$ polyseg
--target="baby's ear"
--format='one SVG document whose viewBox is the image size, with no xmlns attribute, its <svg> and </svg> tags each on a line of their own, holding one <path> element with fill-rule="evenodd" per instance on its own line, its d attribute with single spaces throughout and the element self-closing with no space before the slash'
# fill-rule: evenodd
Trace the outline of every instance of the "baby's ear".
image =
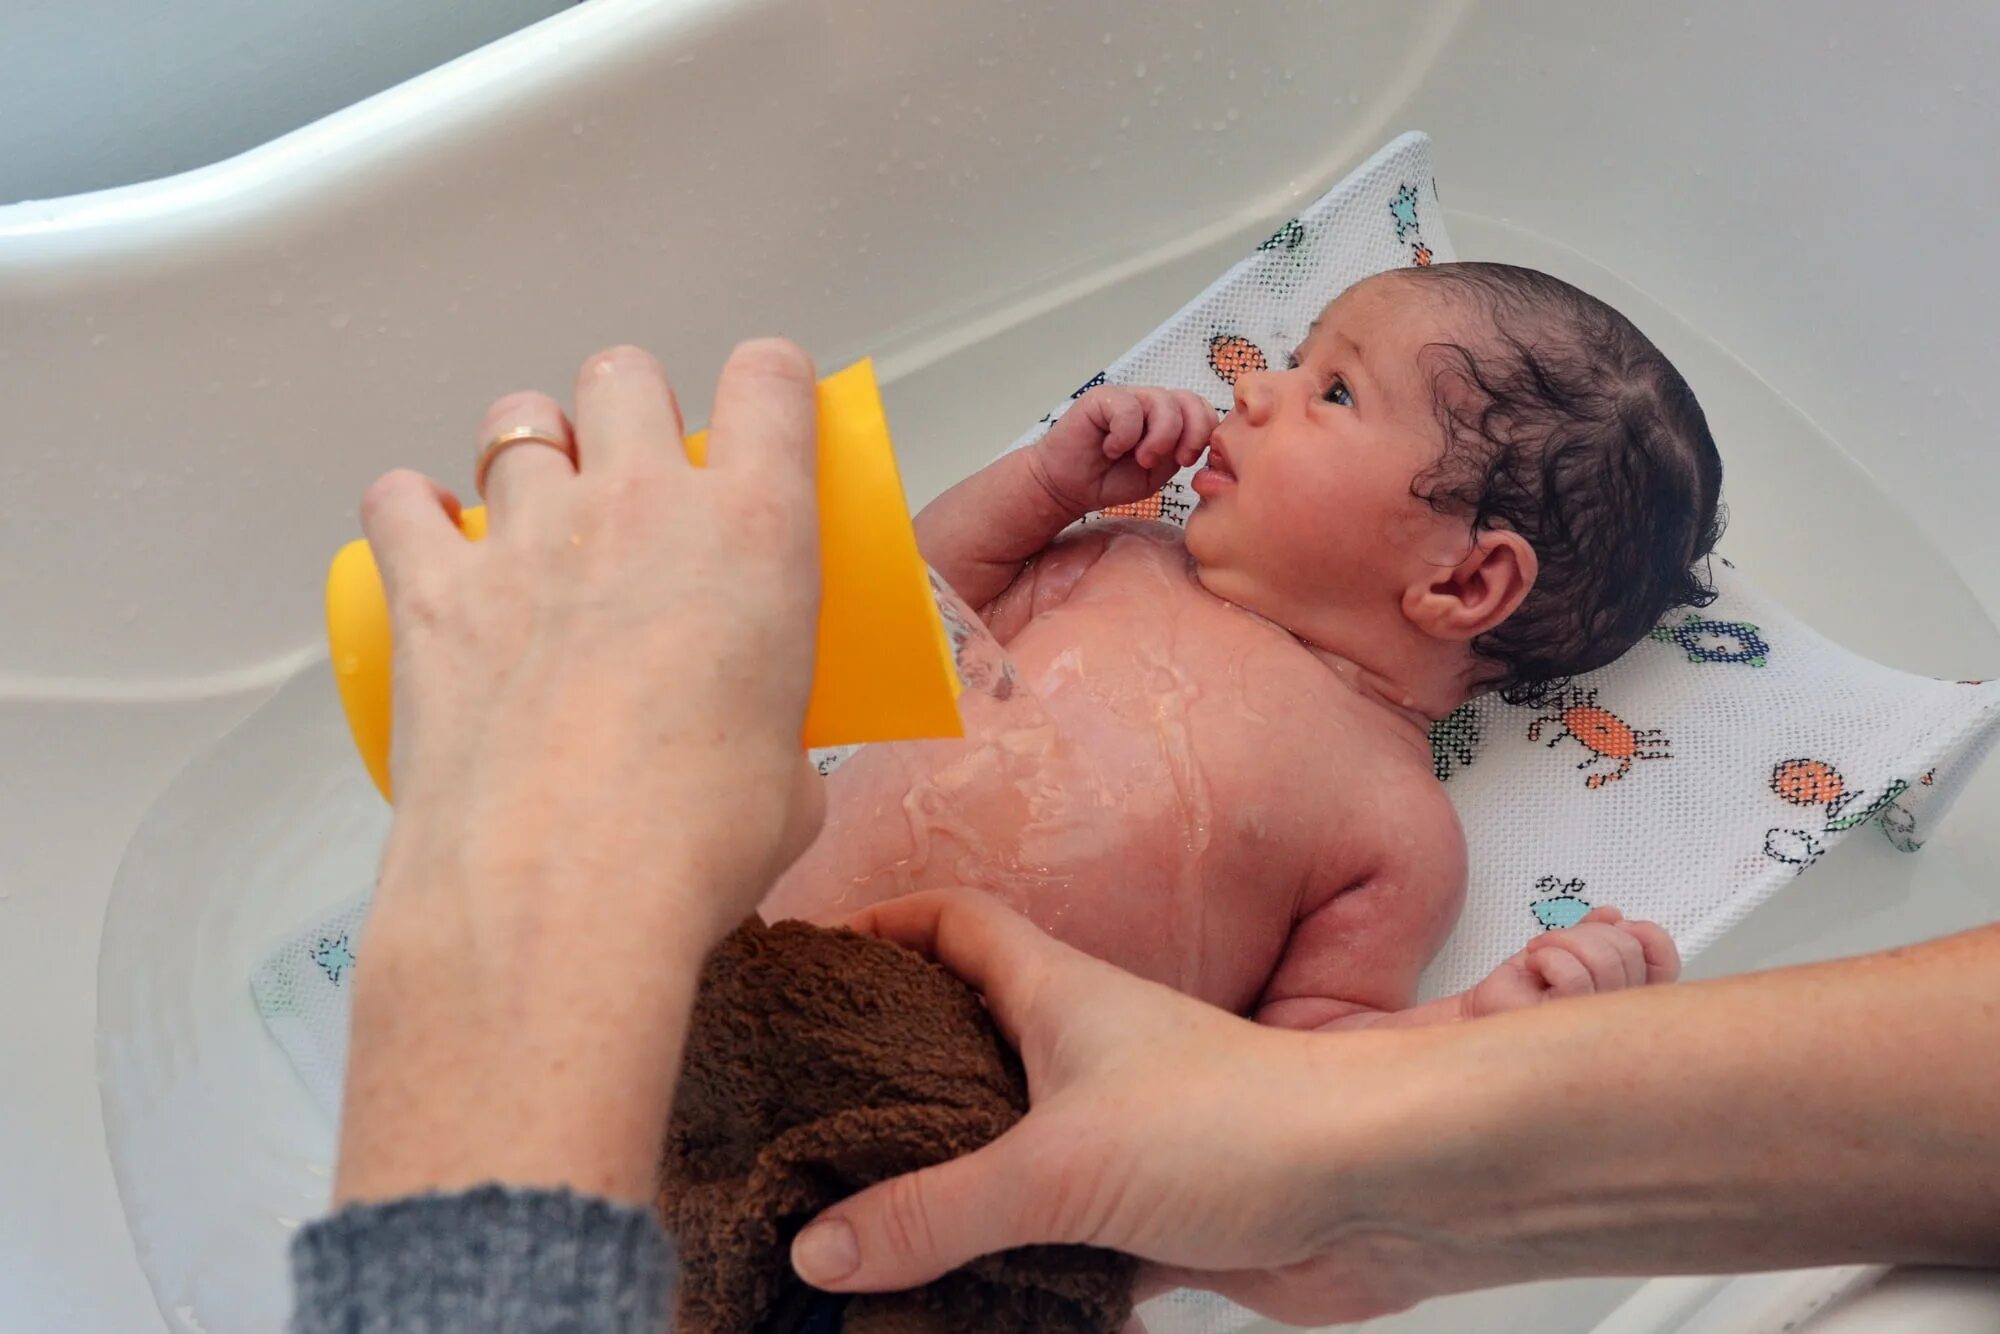
<svg viewBox="0 0 2000 1334">
<path fill-rule="evenodd" d="M 1501 624 L 1520 607 L 1535 583 L 1539 566 L 1533 547 L 1519 534 L 1503 528 L 1476 533 L 1472 551 L 1454 567 L 1432 570 L 1407 588 L 1402 601 L 1405 617 L 1420 630 L 1441 640 L 1469 641 Z"/>
</svg>

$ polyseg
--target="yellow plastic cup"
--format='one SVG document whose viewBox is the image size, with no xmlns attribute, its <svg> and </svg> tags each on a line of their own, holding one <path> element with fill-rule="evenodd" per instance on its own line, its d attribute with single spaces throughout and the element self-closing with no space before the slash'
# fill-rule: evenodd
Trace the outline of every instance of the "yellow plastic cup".
<svg viewBox="0 0 2000 1334">
<path fill-rule="evenodd" d="M 963 736 L 957 701 L 961 686 L 952 649 L 914 534 L 871 362 L 864 360 L 821 380 L 818 386 L 819 518 L 823 586 L 814 677 L 802 741 L 809 749 L 865 742 Z M 328 635 L 335 678 L 353 739 L 378 789 L 389 799 L 393 648 L 389 615 L 380 575 L 368 542 L 357 539 L 334 556 L 326 587 Z M 469 540 L 480 540 L 487 530 L 483 506 L 464 511 L 460 527 Z M 684 442 L 696 467 L 706 462 L 706 431 Z"/>
</svg>

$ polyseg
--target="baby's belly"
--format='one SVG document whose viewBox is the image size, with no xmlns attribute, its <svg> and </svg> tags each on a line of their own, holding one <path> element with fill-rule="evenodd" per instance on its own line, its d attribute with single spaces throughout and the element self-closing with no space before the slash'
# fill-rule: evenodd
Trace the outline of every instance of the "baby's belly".
<svg viewBox="0 0 2000 1334">
<path fill-rule="evenodd" d="M 925 889 L 968 886 L 993 895 L 1068 943 L 1138 974 L 1234 1010 L 1255 1001 L 1281 953 L 1312 869 L 1312 831 L 1292 814 L 1312 780 L 1274 753 L 1279 725 L 1236 696 L 1230 670 L 1206 668 L 1241 658 L 1172 652 L 1175 646 L 1085 605 L 1062 609 L 1028 628 L 1010 646 L 1020 685 L 1006 702 L 970 693 L 962 703 L 968 731 L 964 740 L 883 744 L 866 748 L 828 779 L 828 821 L 820 838 L 765 902 L 764 916 L 830 922 L 884 899 Z"/>
</svg>

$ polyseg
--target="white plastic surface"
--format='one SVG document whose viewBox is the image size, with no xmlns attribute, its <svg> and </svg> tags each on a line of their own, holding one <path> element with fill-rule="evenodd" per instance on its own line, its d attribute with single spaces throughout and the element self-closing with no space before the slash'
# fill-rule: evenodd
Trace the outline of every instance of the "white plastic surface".
<svg viewBox="0 0 2000 1334">
<path fill-rule="evenodd" d="M 1737 521 L 1729 543 L 1774 594 L 1831 635 L 1887 662 L 1938 675 L 1988 675 L 2000 664 L 2000 533 L 1989 521 L 2000 461 L 1987 447 L 2000 277 L 1993 148 L 2000 13 L 1966 2 L 1891 12 L 1865 1 L 1522 6 L 1154 3 L 803 4 L 788 0 L 595 0 L 233 161 L 140 188 L 0 209 L 0 626 L 0 1000 L 0 1327 L 95 1331 L 158 1327 L 107 1158 L 94 1064 L 99 931 L 122 846 L 180 766 L 298 669 L 317 671 L 317 579 L 370 475 L 406 463 L 464 483 L 478 412 L 502 391 L 566 386 L 589 350 L 630 339 L 662 353 L 697 419 L 728 341 L 752 331 L 791 331 L 829 365 L 866 350 L 880 357 L 913 502 L 956 479 L 1069 386 L 1049 377 L 1124 346 L 1282 216 L 1398 128 L 1431 131 L 1459 250 L 1549 267 L 1621 305 L 1681 363 L 1718 426 Z M 1994 917 L 2000 782 L 1990 770 L 1919 859 L 1869 840 L 1821 866 L 1705 958 L 1731 970 L 1915 939 Z M 1589 1330 L 1631 1287 L 1597 1281 L 1435 1303 L 1381 1330 Z M 162 1305 L 174 1329 L 248 1329 L 225 1258 Z M 245 827 L 243 877 L 215 891 L 224 905 L 273 871 L 271 829 Z M 107 1062 L 145 1035 L 105 1012 Z M 256 1091 L 273 1050 L 230 1053 Z"/>
</svg>

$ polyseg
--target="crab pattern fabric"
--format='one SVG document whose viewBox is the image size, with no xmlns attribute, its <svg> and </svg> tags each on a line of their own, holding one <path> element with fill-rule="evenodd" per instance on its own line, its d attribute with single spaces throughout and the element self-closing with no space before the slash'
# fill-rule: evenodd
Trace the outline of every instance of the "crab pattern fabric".
<svg viewBox="0 0 2000 1334">
<path fill-rule="evenodd" d="M 1710 607 L 1675 610 L 1620 660 L 1529 706 L 1481 697 L 1431 726 L 1433 768 L 1461 816 L 1473 866 L 1466 908 L 1455 933 L 1423 977 L 1427 997 L 1469 986 L 1520 945 L 1524 929 L 1558 923 L 1598 902 L 1662 922 L 1691 956 L 1757 903 L 1821 860 L 1847 835 L 1875 830 L 1905 851 L 1921 847 L 2000 726 L 2000 691 L 1980 684 L 1936 682 L 1883 668 L 1829 643 L 1763 597 L 1728 560 L 1718 557 L 1709 573 L 1722 595 Z M 1087 383 L 1157 384 L 1194 390 L 1226 413 L 1240 377 L 1279 364 L 1323 306 L 1347 286 L 1378 271 L 1453 260 L 1425 139 L 1406 134 L 1309 208 L 1281 222 L 1248 257 L 1132 350 L 1095 371 Z M 1182 474 L 1158 494 L 1116 514 L 1181 523 L 1196 502 Z M 1016 446 L 1036 440 L 1075 398 L 1066 396 Z M 1774 765 L 1799 761 L 1774 780 Z"/>
</svg>

